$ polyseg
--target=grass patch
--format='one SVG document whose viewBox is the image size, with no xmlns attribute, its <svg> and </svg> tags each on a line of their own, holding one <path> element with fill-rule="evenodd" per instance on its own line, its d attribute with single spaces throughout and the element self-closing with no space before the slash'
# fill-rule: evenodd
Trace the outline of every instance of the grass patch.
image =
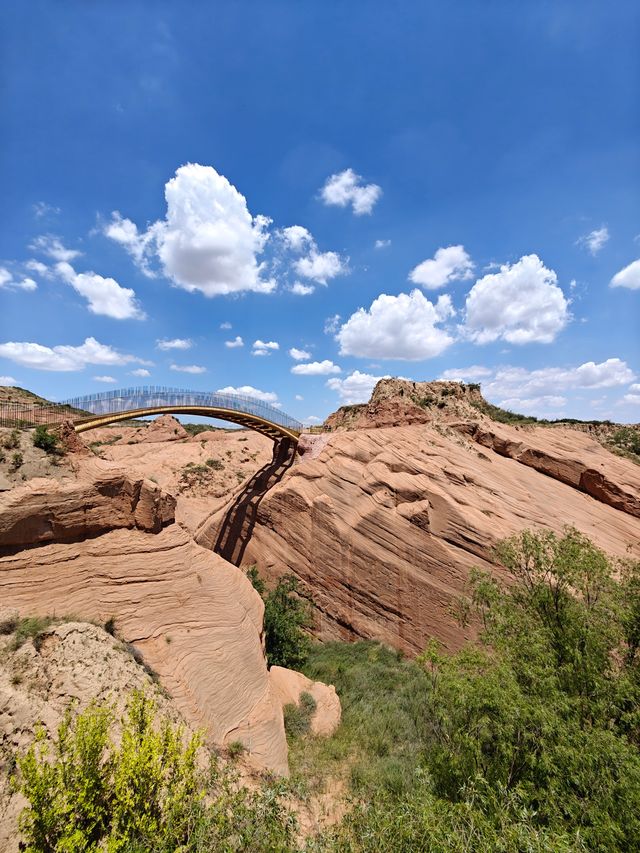
<svg viewBox="0 0 640 853">
<path fill-rule="evenodd" d="M 331 778 L 347 778 L 354 793 L 364 798 L 386 791 L 399 795 L 410 790 L 419 764 L 419 754 L 416 746 L 420 741 L 424 708 L 429 689 L 429 681 L 423 669 L 414 662 L 405 660 L 400 653 L 372 641 L 361 641 L 353 643 L 334 642 L 313 645 L 303 671 L 311 679 L 335 685 L 342 704 L 342 723 L 332 738 L 290 739 L 290 761 L 293 784 L 303 791 L 322 790 Z"/>
</svg>

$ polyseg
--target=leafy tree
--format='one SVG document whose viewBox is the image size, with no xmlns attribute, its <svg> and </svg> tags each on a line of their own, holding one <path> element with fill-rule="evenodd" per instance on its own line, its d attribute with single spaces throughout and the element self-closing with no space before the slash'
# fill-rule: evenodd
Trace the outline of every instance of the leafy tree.
<svg viewBox="0 0 640 853">
<path fill-rule="evenodd" d="M 254 565 L 247 570 L 247 576 L 263 599 L 265 604 L 264 619 L 264 631 L 267 662 L 269 666 L 276 665 L 299 670 L 308 659 L 311 642 L 304 628 L 309 628 L 312 622 L 309 606 L 299 595 L 299 584 L 294 575 L 285 575 L 279 579 L 276 585 L 271 591 L 267 592 L 266 587 Z"/>
</svg>

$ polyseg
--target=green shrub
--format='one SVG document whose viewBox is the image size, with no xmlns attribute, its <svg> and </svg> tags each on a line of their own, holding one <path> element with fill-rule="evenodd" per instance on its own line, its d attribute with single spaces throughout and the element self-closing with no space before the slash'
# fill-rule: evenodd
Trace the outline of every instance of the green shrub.
<svg viewBox="0 0 640 853">
<path fill-rule="evenodd" d="M 23 465 L 24 461 L 24 457 L 21 451 L 17 451 L 12 454 L 10 467 L 12 471 L 16 471 Z"/>
<path fill-rule="evenodd" d="M 304 690 L 300 695 L 298 704 L 292 703 L 285 705 L 283 709 L 285 730 L 289 737 L 299 737 L 308 733 L 310 729 L 311 720 L 318 705 L 312 695 Z"/>
<path fill-rule="evenodd" d="M 3 448 L 10 450 L 15 449 L 20 447 L 21 434 L 19 429 L 13 429 L 9 434 L 4 436 L 1 443 Z"/>
<path fill-rule="evenodd" d="M 102 850 L 112 853 L 176 853 L 204 853 L 211 850 L 230 851 L 293 850 L 294 822 L 281 805 L 277 793 L 268 789 L 252 792 L 234 788 L 231 778 L 212 760 L 208 774 L 198 768 L 199 735 L 187 739 L 183 730 L 166 720 L 157 721 L 155 703 L 137 691 L 130 698 L 119 744 L 109 736 L 114 716 L 109 708 L 92 705 L 75 717 L 68 711 L 49 750 L 43 727 L 37 731 L 35 743 L 18 762 L 20 790 L 29 803 L 19 818 L 26 853 L 77 853 Z"/>
<path fill-rule="evenodd" d="M 48 616 L 46 617 L 27 617 L 13 621 L 13 627 L 11 631 L 8 630 L 10 626 L 6 624 L 6 630 L 2 633 L 13 633 L 14 635 L 11 644 L 11 650 L 15 651 L 30 639 L 35 641 L 41 633 L 51 626 L 58 623 L 63 620 Z"/>
<path fill-rule="evenodd" d="M 311 641 L 304 629 L 311 627 L 312 620 L 309 605 L 299 597 L 299 583 L 293 575 L 285 575 L 279 579 L 274 589 L 267 593 L 255 567 L 248 568 L 247 575 L 264 601 L 264 626 L 266 657 L 269 666 L 276 665 L 293 669 L 300 669 L 307 660 L 311 646 Z"/>
<path fill-rule="evenodd" d="M 230 758 L 233 759 L 237 758 L 245 752 L 246 748 L 244 744 L 240 741 L 232 741 L 227 746 L 227 751 Z"/>
<path fill-rule="evenodd" d="M 214 458 L 207 459 L 205 464 L 210 468 L 217 471 L 220 471 L 224 469 L 224 464 L 220 459 Z"/>
<path fill-rule="evenodd" d="M 38 425 L 35 430 L 32 437 L 33 445 L 49 454 L 55 454 L 60 452 L 59 445 L 59 441 L 57 436 L 49 431 L 46 425 Z"/>
</svg>

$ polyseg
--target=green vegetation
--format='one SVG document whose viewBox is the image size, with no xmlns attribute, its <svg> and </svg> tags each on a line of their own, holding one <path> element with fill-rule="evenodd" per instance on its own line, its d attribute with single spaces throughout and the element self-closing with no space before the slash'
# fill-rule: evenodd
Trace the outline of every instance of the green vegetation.
<svg viewBox="0 0 640 853">
<path fill-rule="evenodd" d="M 11 459 L 10 469 L 15 472 L 24 464 L 24 457 L 22 451 L 17 451 L 12 454 Z"/>
<path fill-rule="evenodd" d="M 18 762 L 18 786 L 29 803 L 19 819 L 27 853 L 87 853 L 100 850 L 110 853 L 198 853 L 207 851 L 291 851 L 294 822 L 281 805 L 277 791 L 268 787 L 255 793 L 233 787 L 233 778 L 212 759 L 208 772 L 199 769 L 198 754 L 201 744 L 200 736 L 186 737 L 184 730 L 158 718 L 155 702 L 136 691 L 131 697 L 118 741 L 110 736 L 115 717 L 109 708 L 92 705 L 74 718 L 69 711 L 58 729 L 51 756 L 43 727 L 37 731 L 35 743 Z"/>
<path fill-rule="evenodd" d="M 498 553 L 517 581 L 513 587 L 504 590 L 488 576 L 477 572 L 472 579 L 470 616 L 481 619 L 482 643 L 448 657 L 433 646 L 411 664 L 376 644 L 330 645 L 313 649 L 305 671 L 310 676 L 335 683 L 343 703 L 344 721 L 336 736 L 322 745 L 309 741 L 291 752 L 296 776 L 303 780 L 348 771 L 357 806 L 319 849 L 360 851 L 630 851 L 640 847 L 640 564 L 613 566 L 606 556 L 573 529 L 562 535 L 525 533 L 503 544 Z"/>
<path fill-rule="evenodd" d="M 317 707 L 317 703 L 310 693 L 304 691 L 300 693 L 299 704 L 291 703 L 287 704 L 283 709 L 285 730 L 289 738 L 301 736 L 309 732 L 313 715 Z"/>
<path fill-rule="evenodd" d="M 213 470 L 219 471 L 224 469 L 224 463 L 220 459 L 216 458 L 210 458 L 206 460 L 206 465 Z"/>
<path fill-rule="evenodd" d="M 608 443 L 618 450 L 629 456 L 636 458 L 636 461 L 640 461 L 640 428 L 631 426 L 625 426 L 615 431 L 610 438 Z"/>
<path fill-rule="evenodd" d="M 61 453 L 58 436 L 50 432 L 46 425 L 40 425 L 36 427 L 32 437 L 33 445 L 49 454 L 59 454 Z"/>
<path fill-rule="evenodd" d="M 13 429 L 11 432 L 3 436 L 0 443 L 3 448 L 7 450 L 12 450 L 20 447 L 21 433 L 19 429 Z"/>
<path fill-rule="evenodd" d="M 479 411 L 497 422 L 509 424 L 529 424 L 538 423 L 538 418 L 531 416 L 527 416 L 500 408 L 483 400 L 482 402 L 478 401 L 470 401 L 471 405 Z"/>
<path fill-rule="evenodd" d="M 299 595 L 299 583 L 293 575 L 286 575 L 280 578 L 274 588 L 267 592 L 255 566 L 248 569 L 247 574 L 257 592 L 262 596 L 265 605 L 264 618 L 264 630 L 267 662 L 269 666 L 276 665 L 293 669 L 300 669 L 307 660 L 311 647 L 311 641 L 305 629 L 310 628 L 312 623 L 310 607 Z"/>
<path fill-rule="evenodd" d="M 197 435 L 203 432 L 212 431 L 229 431 L 225 429 L 208 424 L 184 423 L 182 425 L 189 435 L 192 436 Z"/>
</svg>

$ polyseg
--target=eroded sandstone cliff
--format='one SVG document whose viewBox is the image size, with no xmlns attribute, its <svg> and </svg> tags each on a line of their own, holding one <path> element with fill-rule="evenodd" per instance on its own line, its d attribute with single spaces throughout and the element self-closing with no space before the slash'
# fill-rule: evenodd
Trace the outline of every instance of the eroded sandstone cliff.
<svg viewBox="0 0 640 853">
<path fill-rule="evenodd" d="M 457 601 L 464 595 L 470 569 L 475 566 L 502 575 L 492 550 L 498 541 L 525 528 L 545 527 L 558 531 L 572 524 L 608 552 L 619 557 L 640 556 L 640 465 L 609 452 L 593 435 L 567 427 L 511 426 L 497 423 L 482 413 L 482 399 L 477 388 L 466 389 L 457 383 L 411 383 L 393 380 L 380 383 L 370 403 L 346 414 L 327 421 L 337 430 L 314 438 L 313 446 L 257 504 L 250 532 L 237 531 L 248 539 L 242 554 L 242 565 L 256 564 L 262 573 L 273 578 L 289 571 L 298 577 L 316 605 L 318 635 L 324 638 L 376 638 L 412 654 L 421 651 L 432 636 L 451 648 L 458 648 L 469 634 L 456 619 Z M 233 515 L 233 504 L 216 512 L 200 527 L 196 539 L 211 547 Z M 397 417 L 399 426 L 383 425 Z"/>
</svg>

